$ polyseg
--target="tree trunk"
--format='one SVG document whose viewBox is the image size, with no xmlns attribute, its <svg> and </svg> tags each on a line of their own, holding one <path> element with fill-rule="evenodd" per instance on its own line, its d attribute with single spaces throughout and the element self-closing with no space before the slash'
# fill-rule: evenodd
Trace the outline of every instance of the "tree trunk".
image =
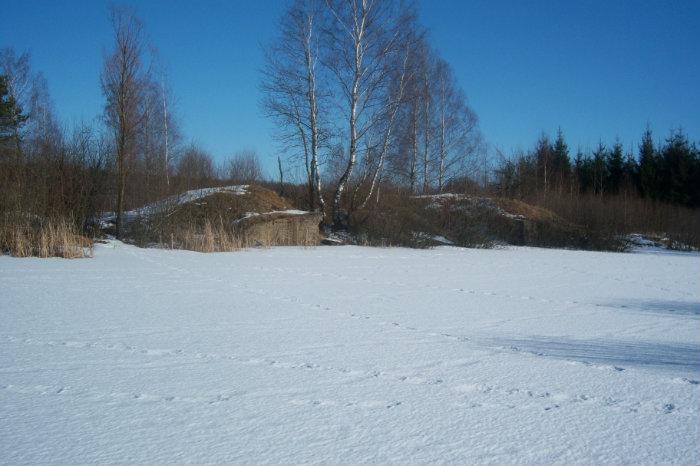
<svg viewBox="0 0 700 466">
<path fill-rule="evenodd" d="M 332 209 L 333 223 L 336 228 L 343 228 L 346 226 L 341 211 L 341 198 L 356 162 L 357 152 L 357 111 L 360 89 L 359 91 L 360 81 L 363 70 L 363 53 L 366 12 L 366 5 L 364 0 L 362 2 L 362 8 L 360 19 L 355 12 L 355 25 L 353 30 L 354 50 L 354 69 L 350 97 L 349 128 L 349 137 L 348 162 L 335 191 Z"/>
<path fill-rule="evenodd" d="M 417 110 L 417 106 L 414 101 L 412 109 L 412 156 L 410 166 L 409 176 L 410 186 L 410 192 L 415 193 L 417 161 L 418 151 L 418 142 L 417 121 L 418 117 Z"/>
</svg>

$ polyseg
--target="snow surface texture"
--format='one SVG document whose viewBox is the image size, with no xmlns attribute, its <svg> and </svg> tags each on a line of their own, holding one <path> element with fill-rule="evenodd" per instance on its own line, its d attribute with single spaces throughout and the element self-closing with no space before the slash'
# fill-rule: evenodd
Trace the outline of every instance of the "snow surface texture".
<svg viewBox="0 0 700 466">
<path fill-rule="evenodd" d="M 375 249 L 356 247 L 282 248 L 213 254 L 136 248 L 115 242 L 97 247 L 94 260 L 0 258 L 0 464 L 179 463 L 312 464 L 608 464 L 700 464 L 700 256 L 692 254 L 622 254 L 519 248 L 476 250 L 441 248 L 433 250 Z"/>
</svg>

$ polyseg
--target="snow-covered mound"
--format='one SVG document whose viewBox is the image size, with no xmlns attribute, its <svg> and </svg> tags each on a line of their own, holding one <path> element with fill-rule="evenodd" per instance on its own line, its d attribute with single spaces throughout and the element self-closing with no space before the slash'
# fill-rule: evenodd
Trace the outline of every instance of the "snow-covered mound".
<svg viewBox="0 0 700 466">
<path fill-rule="evenodd" d="M 194 202 L 214 194 L 222 193 L 237 196 L 247 195 L 249 189 L 249 185 L 233 185 L 229 186 L 204 188 L 186 191 L 176 195 L 170 196 L 166 199 L 124 212 L 125 219 L 129 220 L 159 213 L 170 210 L 176 207 L 187 203 Z M 105 214 L 100 218 L 104 222 L 111 222 L 115 220 L 116 215 L 113 211 Z"/>
<path fill-rule="evenodd" d="M 626 235 L 623 239 L 627 245 L 630 252 L 641 253 L 682 254 L 698 255 L 699 251 L 686 244 L 682 244 L 665 237 L 658 237 L 655 239 L 645 235 L 637 233 Z"/>
<path fill-rule="evenodd" d="M 525 219 L 524 215 L 505 211 L 493 198 L 487 197 L 453 193 L 441 193 L 443 194 L 423 195 L 414 196 L 415 199 L 423 199 L 431 201 L 426 207 L 434 209 L 444 207 L 447 203 L 456 210 L 468 210 L 476 207 L 493 210 L 494 213 L 512 219 Z"/>
<path fill-rule="evenodd" d="M 125 213 L 122 237 L 131 243 L 151 247 L 164 247 L 195 250 L 205 252 L 229 250 L 256 245 L 315 245 L 319 243 L 319 226 L 322 214 L 294 209 L 290 202 L 273 191 L 257 185 L 235 185 L 229 186 L 191 190 Z M 102 230 L 109 234 L 115 232 L 116 215 L 110 213 L 102 218 Z"/>
<path fill-rule="evenodd" d="M 700 289 L 697 282 L 700 258 L 696 255 L 621 254 L 522 248 L 470 250 L 449 247 L 421 250 L 344 247 L 307 249 L 283 248 L 216 254 L 144 249 L 113 242 L 96 247 L 95 258 L 87 261 L 0 258 L 0 463 L 9 464 L 560 464 L 700 465 Z"/>
<path fill-rule="evenodd" d="M 430 218 L 433 229 L 432 234 L 446 239 L 454 244 L 475 246 L 485 244 L 502 243 L 516 245 L 555 247 L 591 248 L 589 239 L 581 228 L 566 221 L 550 210 L 518 200 L 500 197 L 490 197 L 453 193 L 444 193 L 429 195 L 420 195 L 411 197 L 423 208 L 424 216 Z"/>
</svg>

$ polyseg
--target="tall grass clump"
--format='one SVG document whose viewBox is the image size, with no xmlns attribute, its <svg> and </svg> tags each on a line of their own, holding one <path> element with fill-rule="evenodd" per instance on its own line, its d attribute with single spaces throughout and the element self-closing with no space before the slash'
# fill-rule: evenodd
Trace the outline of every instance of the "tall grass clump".
<svg viewBox="0 0 700 466">
<path fill-rule="evenodd" d="M 51 257 L 76 258 L 93 257 L 93 241 L 81 235 L 75 224 L 65 219 L 46 219 L 24 215 L 5 215 L 0 223 L 0 250 L 4 254 L 8 254 L 15 257 L 39 257 L 46 258 Z"/>
</svg>

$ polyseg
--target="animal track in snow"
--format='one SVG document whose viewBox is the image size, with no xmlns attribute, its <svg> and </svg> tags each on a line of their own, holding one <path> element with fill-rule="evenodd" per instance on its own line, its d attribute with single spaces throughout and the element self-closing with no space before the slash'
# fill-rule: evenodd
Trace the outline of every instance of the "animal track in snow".
<svg viewBox="0 0 700 466">
<path fill-rule="evenodd" d="M 83 399 L 109 401 L 166 402 L 175 402 L 198 403 L 206 404 L 210 405 L 228 401 L 235 397 L 247 395 L 244 391 L 225 392 L 209 396 L 194 397 L 190 396 L 160 395 L 151 393 L 137 392 L 118 392 L 100 391 L 92 389 L 81 389 L 58 385 L 54 386 L 38 385 L 23 385 L 10 384 L 6 385 L 0 385 L 0 389 L 13 393 L 29 395 L 50 396 L 60 396 L 64 397 L 69 396 L 78 399 Z"/>
</svg>

